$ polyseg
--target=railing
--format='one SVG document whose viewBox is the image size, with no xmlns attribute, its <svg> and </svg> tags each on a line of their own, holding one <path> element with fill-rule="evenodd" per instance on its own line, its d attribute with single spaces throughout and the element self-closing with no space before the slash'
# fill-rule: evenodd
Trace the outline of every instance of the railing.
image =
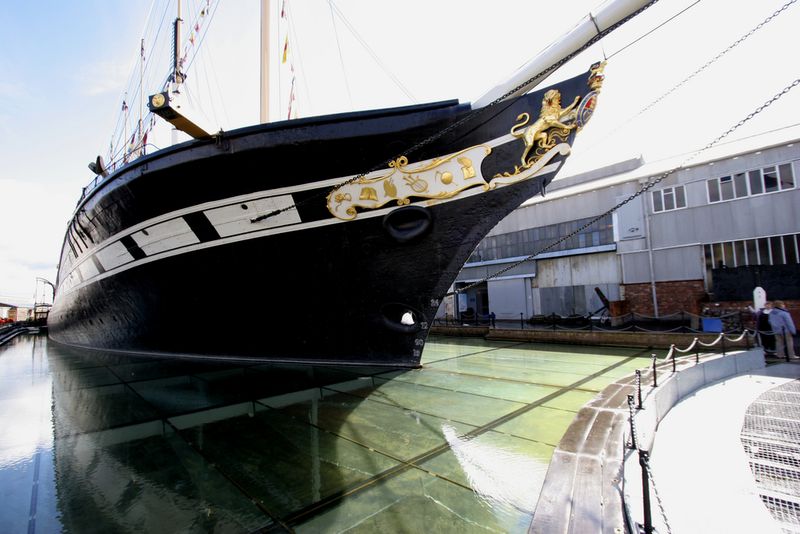
<svg viewBox="0 0 800 534">
<path fill-rule="evenodd" d="M 512 328 L 563 331 L 636 332 L 659 333 L 713 333 L 720 332 L 729 333 L 742 331 L 752 322 L 751 313 L 744 311 L 714 315 L 699 315 L 684 311 L 658 317 L 649 316 L 633 312 L 617 316 L 605 314 L 598 316 L 579 315 L 563 316 L 555 314 L 534 316 L 526 318 L 523 312 L 519 312 L 519 319 L 512 319 L 507 316 L 493 321 L 490 315 L 462 313 L 461 317 L 451 315 L 434 318 L 433 325 L 450 326 L 468 325 L 473 326 L 497 326 L 501 328 Z M 713 320 L 718 329 L 708 330 L 702 328 L 704 320 Z"/>
<path fill-rule="evenodd" d="M 555 330 L 622 331 L 634 331 L 656 333 L 669 333 L 673 332 L 692 333 L 698 333 L 708 331 L 702 327 L 704 320 L 719 321 L 719 330 L 713 331 L 740 331 L 749 321 L 745 318 L 751 315 L 747 312 L 732 312 L 723 314 L 705 315 L 700 315 L 684 311 L 663 315 L 658 317 L 632 312 L 617 316 L 605 314 L 598 316 L 585 316 L 577 315 L 564 317 L 554 314 L 543 316 L 534 316 L 528 321 L 535 326 L 546 327 Z"/>
<path fill-rule="evenodd" d="M 26 322 L 12 322 L 0 326 L 0 346 L 4 345 L 4 344 L 23 332 L 27 332 L 27 327 Z"/>
<path fill-rule="evenodd" d="M 672 533 L 649 463 L 649 450 L 642 448 L 642 442 L 638 434 L 634 415 L 637 411 L 644 409 L 642 399 L 642 372 L 638 368 L 635 372 L 636 378 L 635 385 L 636 393 L 627 395 L 630 439 L 629 448 L 637 452 L 641 469 L 642 485 L 643 524 L 637 524 L 638 531 L 647 534 L 655 533 L 652 518 L 651 488 L 659 506 L 659 510 L 667 533 Z M 737 337 L 730 337 L 721 332 L 714 341 L 706 344 L 695 337 L 689 346 L 684 349 L 679 349 L 673 343 L 661 362 L 671 362 L 671 370 L 673 374 L 677 372 L 677 367 L 676 363 L 680 355 L 694 353 L 685 359 L 699 365 L 701 348 L 709 349 L 718 346 L 723 357 L 726 356 L 726 341 L 730 343 L 738 343 L 745 339 L 747 349 L 751 349 L 751 337 L 754 338 L 758 332 L 746 329 Z M 658 388 L 658 358 L 654 352 L 651 356 L 652 389 Z"/>
</svg>

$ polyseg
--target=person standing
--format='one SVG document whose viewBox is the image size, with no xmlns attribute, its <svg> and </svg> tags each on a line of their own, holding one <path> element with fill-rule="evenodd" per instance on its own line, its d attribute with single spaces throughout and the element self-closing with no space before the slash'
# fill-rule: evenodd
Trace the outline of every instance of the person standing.
<svg viewBox="0 0 800 534">
<path fill-rule="evenodd" d="M 764 307 L 758 310 L 755 315 L 756 328 L 761 345 L 764 351 L 764 357 L 775 357 L 775 337 L 772 332 L 772 328 L 769 321 L 769 316 L 772 310 L 772 302 L 765 302 Z"/>
<path fill-rule="evenodd" d="M 769 322 L 775 337 L 776 355 L 780 358 L 784 357 L 791 358 L 795 358 L 794 347 L 794 341 L 793 337 L 796 333 L 796 329 L 790 314 L 786 309 L 783 301 L 777 300 L 773 302 L 773 308 L 769 315 Z"/>
</svg>

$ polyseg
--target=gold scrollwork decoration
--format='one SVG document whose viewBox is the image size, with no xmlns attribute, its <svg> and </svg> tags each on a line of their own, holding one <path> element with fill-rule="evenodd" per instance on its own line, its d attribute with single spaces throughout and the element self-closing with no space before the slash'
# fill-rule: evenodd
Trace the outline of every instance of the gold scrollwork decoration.
<svg viewBox="0 0 800 534">
<path fill-rule="evenodd" d="M 328 208 L 332 215 L 340 219 L 349 220 L 356 218 L 359 210 L 377 209 L 393 201 L 400 206 L 409 204 L 412 198 L 436 200 L 450 198 L 467 188 L 486 185 L 479 172 L 479 162 L 491 153 L 492 149 L 487 145 L 476 145 L 449 155 L 411 164 L 406 156 L 399 157 L 389 163 L 389 168 L 369 177 L 361 177 L 351 183 L 347 183 L 328 195 Z M 401 177 L 401 180 L 395 180 L 395 176 Z"/>
</svg>

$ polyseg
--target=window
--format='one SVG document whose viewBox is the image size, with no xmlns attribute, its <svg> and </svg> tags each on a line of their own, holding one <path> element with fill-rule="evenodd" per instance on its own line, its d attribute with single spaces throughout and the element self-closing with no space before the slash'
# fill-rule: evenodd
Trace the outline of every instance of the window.
<svg viewBox="0 0 800 534">
<path fill-rule="evenodd" d="M 780 184 L 780 190 L 790 189 L 794 188 L 795 184 L 791 164 L 784 164 L 779 166 Z"/>
<path fill-rule="evenodd" d="M 772 258 L 770 252 L 768 239 L 757 239 L 759 255 L 759 264 L 764 265 L 772 265 Z"/>
<path fill-rule="evenodd" d="M 795 236 L 791 235 L 783 235 L 783 248 L 785 256 L 786 263 L 791 264 L 798 263 L 798 255 L 796 245 L 796 241 Z"/>
<path fill-rule="evenodd" d="M 745 173 L 739 173 L 734 175 L 733 179 L 734 183 L 734 192 L 736 198 L 740 198 L 748 196 L 746 176 Z"/>
<path fill-rule="evenodd" d="M 763 193 L 763 183 L 761 177 L 761 170 L 753 170 L 748 173 L 750 184 L 750 190 L 752 195 L 755 195 Z"/>
<path fill-rule="evenodd" d="M 751 265 L 773 265 L 796 264 L 800 263 L 800 234 L 790 234 L 786 235 L 767 237 L 742 241 L 723 242 L 704 245 L 704 255 L 707 269 L 725 267 L 730 268 Z"/>
<path fill-rule="evenodd" d="M 721 194 L 721 200 L 730 200 L 734 198 L 733 182 L 730 176 L 726 176 L 719 179 Z"/>
<path fill-rule="evenodd" d="M 711 203 L 718 202 L 721 200 L 719 186 L 719 179 L 711 179 L 707 181 L 709 201 Z"/>
<path fill-rule="evenodd" d="M 757 249 L 756 240 L 747 240 L 746 242 L 747 264 L 752 265 L 761 263 L 758 258 L 758 253 Z"/>
<path fill-rule="evenodd" d="M 764 190 L 768 193 L 770 192 L 774 192 L 779 190 L 779 185 L 776 168 L 774 167 L 768 167 L 763 169 Z"/>
<path fill-rule="evenodd" d="M 687 207 L 684 186 L 676 186 L 674 187 L 660 190 L 652 192 L 653 206 L 653 212 L 656 213 L 664 211 L 668 211 Z"/>
<path fill-rule="evenodd" d="M 740 266 L 747 265 L 747 258 L 745 254 L 745 245 L 744 241 L 734 241 L 734 246 L 735 262 L 736 266 Z"/>
<path fill-rule="evenodd" d="M 708 199 L 710 203 L 732 200 L 749 196 L 792 189 L 796 186 L 791 163 L 777 165 L 707 180 Z M 654 207 L 656 201 L 654 196 Z"/>
<path fill-rule="evenodd" d="M 736 265 L 733 254 L 733 242 L 727 242 L 722 244 L 723 245 L 724 265 L 730 267 L 735 267 Z"/>
<path fill-rule="evenodd" d="M 486 237 L 478 246 L 468 262 L 486 261 L 525 256 L 541 251 L 562 237 L 571 233 L 589 222 L 591 218 L 577 220 L 493 236 Z M 548 248 L 546 252 L 554 252 L 579 249 L 592 246 L 614 244 L 612 217 L 608 215 L 601 220 L 555 246 Z"/>
<path fill-rule="evenodd" d="M 772 265 L 784 264 L 785 262 L 783 251 L 782 241 L 781 237 L 771 237 L 770 240 L 770 245 L 772 257 Z"/>
</svg>

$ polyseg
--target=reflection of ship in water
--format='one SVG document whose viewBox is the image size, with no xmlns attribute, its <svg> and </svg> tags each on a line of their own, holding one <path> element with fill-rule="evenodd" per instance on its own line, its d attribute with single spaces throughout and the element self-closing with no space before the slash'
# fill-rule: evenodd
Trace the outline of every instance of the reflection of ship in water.
<svg viewBox="0 0 800 534">
<path fill-rule="evenodd" d="M 53 425 L 55 436 L 55 464 L 58 507 L 65 532 L 123 532 L 134 528 L 140 532 L 215 531 L 247 532 L 275 525 L 278 519 L 328 496 L 331 490 L 368 475 L 362 466 L 357 467 L 359 447 L 353 446 L 350 459 L 333 445 L 333 437 L 315 426 L 318 404 L 323 395 L 331 396 L 352 387 L 373 388 L 372 369 L 298 368 L 271 366 L 240 367 L 208 362 L 145 361 L 113 355 L 88 354 L 62 350 L 49 359 L 53 370 Z M 362 397 L 348 395 L 349 409 L 357 407 Z"/>
<path fill-rule="evenodd" d="M 486 471 L 485 455 L 513 458 L 518 453 L 530 454 L 531 442 L 489 431 L 496 409 L 511 410 L 521 404 L 465 392 L 437 387 L 417 387 L 416 381 L 457 380 L 437 373 L 425 378 L 412 371 L 371 368 L 268 365 L 236 366 L 228 363 L 166 359 L 149 360 L 92 351 L 80 352 L 50 344 L 48 357 L 52 373 L 56 506 L 64 532 L 180 531 L 251 532 L 258 530 L 337 531 L 357 527 L 365 531 L 387 531 L 401 526 L 413 531 L 445 531 L 477 524 L 498 532 L 529 523 L 536 490 L 530 473 L 513 473 L 518 487 L 529 489 L 518 500 L 530 499 L 526 506 L 506 499 L 499 487 L 512 487 L 502 481 L 508 470 Z M 519 469 L 539 464 L 520 455 Z"/>
</svg>

